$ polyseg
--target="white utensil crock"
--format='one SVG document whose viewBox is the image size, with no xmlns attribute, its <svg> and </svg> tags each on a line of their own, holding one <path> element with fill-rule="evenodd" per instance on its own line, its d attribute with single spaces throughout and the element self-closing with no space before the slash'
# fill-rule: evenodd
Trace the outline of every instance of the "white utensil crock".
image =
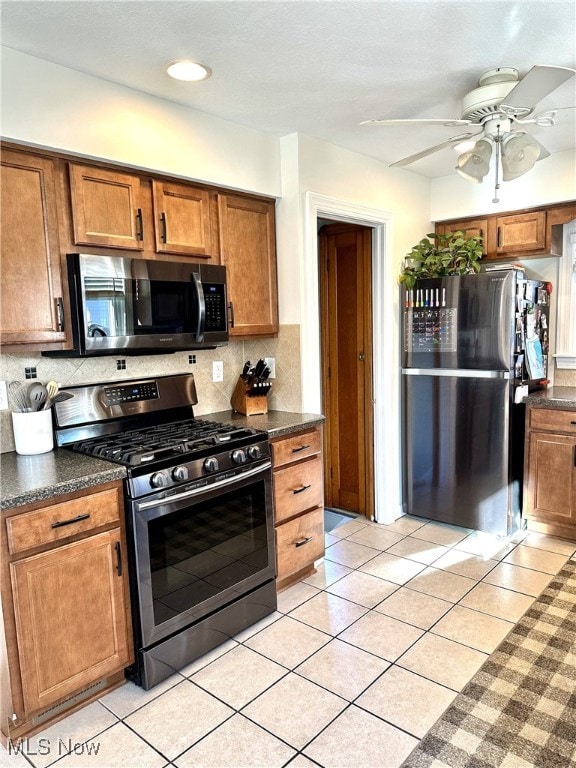
<svg viewBox="0 0 576 768">
<path fill-rule="evenodd" d="M 53 450 L 52 413 L 51 409 L 32 412 L 12 412 L 12 420 L 16 452 L 22 455 L 30 455 L 46 453 Z"/>
</svg>

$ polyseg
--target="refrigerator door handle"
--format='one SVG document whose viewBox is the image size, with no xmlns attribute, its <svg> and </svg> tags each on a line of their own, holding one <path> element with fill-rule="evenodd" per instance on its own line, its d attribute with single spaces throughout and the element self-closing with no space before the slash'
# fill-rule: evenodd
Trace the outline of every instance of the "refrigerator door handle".
<svg viewBox="0 0 576 768">
<path fill-rule="evenodd" d="M 453 377 L 466 378 L 501 379 L 506 379 L 511 380 L 515 377 L 512 371 L 496 371 L 468 369 L 442 369 L 402 368 L 402 374 L 409 375 L 419 375 Z"/>
</svg>

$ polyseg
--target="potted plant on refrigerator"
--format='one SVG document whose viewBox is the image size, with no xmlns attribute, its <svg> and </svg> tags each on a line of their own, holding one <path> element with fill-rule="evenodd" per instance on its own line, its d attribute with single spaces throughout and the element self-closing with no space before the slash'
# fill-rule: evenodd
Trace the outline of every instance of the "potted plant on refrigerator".
<svg viewBox="0 0 576 768">
<path fill-rule="evenodd" d="M 483 254 L 483 248 L 482 237 L 466 237 L 462 231 L 455 231 L 442 234 L 432 233 L 428 234 L 416 244 L 406 256 L 403 268 L 399 280 L 409 289 L 413 288 L 417 279 L 471 274 L 478 273 L 480 269 L 480 260 Z"/>
</svg>

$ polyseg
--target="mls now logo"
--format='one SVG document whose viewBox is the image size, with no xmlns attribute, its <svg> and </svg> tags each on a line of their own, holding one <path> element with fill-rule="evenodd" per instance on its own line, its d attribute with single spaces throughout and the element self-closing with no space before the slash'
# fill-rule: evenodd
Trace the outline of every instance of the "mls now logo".
<svg viewBox="0 0 576 768">
<path fill-rule="evenodd" d="M 10 740 L 8 742 L 8 754 L 21 755 L 28 757 L 53 755 L 55 757 L 69 754 L 93 756 L 98 754 L 100 747 L 100 743 L 89 742 L 85 743 L 76 743 L 71 740 L 57 739 L 55 743 L 51 740 L 47 738 L 32 739 L 21 739 L 15 743 Z"/>
</svg>

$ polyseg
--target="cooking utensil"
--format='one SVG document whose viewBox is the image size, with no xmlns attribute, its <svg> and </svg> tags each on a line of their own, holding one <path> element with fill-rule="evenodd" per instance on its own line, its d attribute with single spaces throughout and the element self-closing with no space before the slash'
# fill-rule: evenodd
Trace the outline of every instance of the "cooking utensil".
<svg viewBox="0 0 576 768">
<path fill-rule="evenodd" d="M 8 387 L 10 399 L 12 402 L 16 411 L 21 412 L 29 412 L 30 407 L 24 385 L 19 381 L 14 380 L 10 382 Z"/>
<path fill-rule="evenodd" d="M 52 405 L 65 401 L 74 397 L 74 395 L 70 393 L 66 392 L 58 392 L 55 396 L 45 403 L 44 408 L 46 409 L 52 407 Z"/>
<path fill-rule="evenodd" d="M 40 410 L 44 404 L 47 398 L 47 389 L 41 382 L 34 382 L 27 388 L 27 397 L 29 401 L 31 409 L 34 411 Z"/>
<path fill-rule="evenodd" d="M 46 385 L 47 393 L 47 400 L 51 400 L 55 397 L 59 390 L 59 386 L 57 382 L 53 380 L 49 380 Z"/>
</svg>

